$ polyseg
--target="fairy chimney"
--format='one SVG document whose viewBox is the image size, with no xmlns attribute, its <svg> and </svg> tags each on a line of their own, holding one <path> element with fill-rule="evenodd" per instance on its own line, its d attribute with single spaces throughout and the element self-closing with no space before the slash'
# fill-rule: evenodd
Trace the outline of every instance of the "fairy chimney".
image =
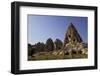
<svg viewBox="0 0 100 76">
<path fill-rule="evenodd" d="M 68 43 L 73 43 L 80 42 L 78 43 L 82 42 L 82 39 L 79 34 L 75 27 L 71 22 L 70 24 L 66 32 L 65 32 L 64 45 L 64 46 Z"/>
</svg>

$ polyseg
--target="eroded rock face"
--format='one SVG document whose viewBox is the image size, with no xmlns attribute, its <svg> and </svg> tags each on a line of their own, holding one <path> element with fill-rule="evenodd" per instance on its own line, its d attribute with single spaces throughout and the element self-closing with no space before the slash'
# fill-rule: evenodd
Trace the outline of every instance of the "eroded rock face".
<svg viewBox="0 0 100 76">
<path fill-rule="evenodd" d="M 65 47 L 64 46 L 63 51 L 68 52 L 68 53 L 71 52 L 73 54 L 86 54 L 88 50 L 87 51 L 87 47 L 88 46 L 84 45 L 84 43 L 80 42 L 82 43 L 70 44 L 72 43 L 67 43 Z"/>
<path fill-rule="evenodd" d="M 65 53 L 66 54 L 70 53 L 73 54 L 86 54 L 87 52 L 87 44 L 85 43 L 83 43 L 83 41 L 77 30 L 71 22 L 66 32 L 65 33 L 64 43 L 63 50 Z"/>
<path fill-rule="evenodd" d="M 56 47 L 55 51 L 52 53 L 53 55 L 63 55 L 64 56 L 64 55 L 69 55 L 69 56 L 72 56 L 72 55 L 77 55 L 77 56 L 81 54 L 85 54 L 86 55 L 88 54 L 88 47 L 87 47 L 87 44 L 83 42 L 83 41 L 80 35 L 79 35 L 79 33 L 78 33 L 77 29 L 74 26 L 72 23 L 69 26 L 66 32 L 65 32 L 65 38 L 64 38 L 63 47 L 61 43 L 61 41 L 58 40 L 55 41 Z M 62 47 L 61 47 L 62 46 Z M 60 47 L 60 48 L 59 48 Z"/>
<path fill-rule="evenodd" d="M 71 22 L 65 34 L 64 42 L 64 46 L 68 43 L 72 43 L 73 44 L 78 42 L 82 42 L 83 41 L 78 32 L 72 23 Z"/>
</svg>

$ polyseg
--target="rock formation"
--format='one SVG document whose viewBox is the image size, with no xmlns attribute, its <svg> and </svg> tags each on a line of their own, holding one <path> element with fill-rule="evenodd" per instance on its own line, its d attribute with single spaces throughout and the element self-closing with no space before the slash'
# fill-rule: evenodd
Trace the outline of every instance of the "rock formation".
<svg viewBox="0 0 100 76">
<path fill-rule="evenodd" d="M 88 54 L 88 45 L 86 42 L 85 44 L 78 32 L 74 25 L 71 23 L 70 22 L 70 26 L 69 24 L 67 31 L 66 29 L 65 35 L 64 38 L 65 36 L 63 43 L 60 39 L 56 39 L 53 43 L 53 40 L 51 38 L 47 39 L 46 43 L 45 44 L 43 43 L 38 42 L 37 44 L 33 45 L 33 48 L 32 45 L 29 44 L 28 47 L 28 52 L 29 60 L 31 60 L 33 56 L 35 59 L 35 57 L 41 59 L 41 58 L 48 59 L 64 59 L 68 58 L 66 59 L 81 58 L 87 58 Z"/>
<path fill-rule="evenodd" d="M 70 53 L 68 54 L 73 53 L 71 54 L 83 53 L 83 49 L 85 53 L 86 50 L 87 52 L 86 48 L 88 47 L 84 44 L 86 43 L 83 43 L 83 41 L 77 30 L 71 22 L 65 34 L 64 43 L 63 50 L 65 53 L 66 54 Z"/>
<path fill-rule="evenodd" d="M 78 43 L 82 42 L 82 38 L 80 36 L 78 32 L 72 23 L 71 22 L 65 34 L 64 45 L 64 47 L 67 43 L 71 42 L 69 43 L 75 43 L 80 42 Z"/>
</svg>

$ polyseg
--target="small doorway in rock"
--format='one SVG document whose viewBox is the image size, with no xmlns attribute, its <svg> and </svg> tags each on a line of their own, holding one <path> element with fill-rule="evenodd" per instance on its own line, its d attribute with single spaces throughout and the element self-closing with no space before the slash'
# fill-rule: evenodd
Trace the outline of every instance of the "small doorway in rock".
<svg viewBox="0 0 100 76">
<path fill-rule="evenodd" d="M 77 54 L 77 52 L 76 51 L 72 51 L 72 54 Z"/>
<path fill-rule="evenodd" d="M 82 51 L 78 51 L 78 54 L 82 54 Z"/>
<path fill-rule="evenodd" d="M 66 52 L 65 55 L 69 55 L 69 52 Z"/>
</svg>

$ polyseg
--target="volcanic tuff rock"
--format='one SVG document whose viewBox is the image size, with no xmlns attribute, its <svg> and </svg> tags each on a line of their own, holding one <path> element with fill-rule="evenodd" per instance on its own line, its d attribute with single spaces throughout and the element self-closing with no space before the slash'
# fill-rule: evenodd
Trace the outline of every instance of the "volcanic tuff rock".
<svg viewBox="0 0 100 76">
<path fill-rule="evenodd" d="M 80 54 L 86 54 L 87 56 L 88 52 L 88 48 L 87 50 L 88 46 L 87 48 L 87 43 L 84 43 L 82 39 L 74 25 L 71 23 L 70 24 L 68 28 L 65 33 L 65 36 L 62 48 L 60 46 L 61 49 L 57 50 L 59 51 L 53 51 L 53 53 L 51 54 L 56 55 L 70 55 L 77 54 L 75 55 Z"/>
<path fill-rule="evenodd" d="M 73 54 L 82 53 L 80 54 L 84 53 L 82 52 L 87 53 L 87 44 L 83 42 L 82 38 L 81 37 L 75 27 L 71 22 L 70 24 L 66 32 L 65 31 L 65 35 L 64 42 L 63 51 L 68 54 L 69 53 L 73 53 L 71 54 L 75 53 Z M 84 50 L 84 51 L 83 52 L 83 50 Z"/>
<path fill-rule="evenodd" d="M 71 22 L 65 34 L 64 45 L 64 46 L 68 43 L 72 43 L 73 44 L 79 42 L 79 43 L 82 42 L 82 38 L 80 36 L 78 32 L 72 23 Z"/>
</svg>

